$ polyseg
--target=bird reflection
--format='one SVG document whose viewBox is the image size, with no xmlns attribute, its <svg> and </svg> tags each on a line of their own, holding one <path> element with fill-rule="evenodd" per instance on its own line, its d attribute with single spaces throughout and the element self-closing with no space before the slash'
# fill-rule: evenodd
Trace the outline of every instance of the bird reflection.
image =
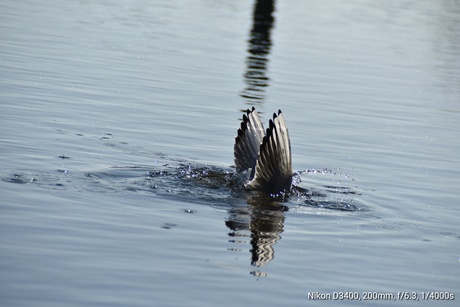
<svg viewBox="0 0 460 307">
<path fill-rule="evenodd" d="M 272 198 L 263 194 L 249 196 L 248 201 L 249 206 L 244 206 L 233 208 L 229 211 L 230 215 L 226 223 L 227 227 L 233 231 L 228 234 L 234 239 L 229 241 L 236 244 L 245 243 L 245 238 L 250 238 L 251 251 L 251 263 L 253 266 L 260 267 L 264 266 L 274 259 L 275 253 L 274 246 L 281 237 L 280 235 L 283 231 L 284 219 L 284 212 L 288 208 L 280 204 Z M 240 248 L 233 248 L 234 251 L 240 251 Z M 265 273 L 257 272 L 257 275 L 262 275 Z"/>
<path fill-rule="evenodd" d="M 275 252 L 274 247 L 275 243 L 281 238 L 279 234 L 283 232 L 284 212 L 288 209 L 264 194 L 251 194 L 248 199 L 248 205 L 244 206 L 234 207 L 229 211 L 229 217 L 226 223 L 227 227 L 232 231 L 228 235 L 234 239 L 229 240 L 236 244 L 245 242 L 245 238 L 250 238 L 251 250 L 251 264 L 256 267 L 260 267 L 264 266 L 274 259 Z M 268 57 L 271 47 L 271 32 L 274 22 L 273 14 L 275 7 L 275 0 L 257 0 L 254 5 L 253 16 L 253 22 L 250 34 L 247 61 L 246 59 L 247 68 L 244 75 L 244 79 L 246 86 L 240 95 L 247 103 L 252 105 L 263 102 L 265 89 L 269 84 L 269 79 L 266 74 L 267 69 Z M 259 271 L 251 273 L 258 276 L 264 276 L 265 273 Z M 238 247 L 231 249 L 239 252 Z"/>
<path fill-rule="evenodd" d="M 253 25 L 250 34 L 247 62 L 247 69 L 244 76 L 245 78 L 246 88 L 242 91 L 241 96 L 247 100 L 251 104 L 264 99 L 264 93 L 265 89 L 269 84 L 269 79 L 266 75 L 268 56 L 270 52 L 271 42 L 270 33 L 274 23 L 273 13 L 275 6 L 275 0 L 257 0 L 254 6 L 253 19 Z"/>
</svg>

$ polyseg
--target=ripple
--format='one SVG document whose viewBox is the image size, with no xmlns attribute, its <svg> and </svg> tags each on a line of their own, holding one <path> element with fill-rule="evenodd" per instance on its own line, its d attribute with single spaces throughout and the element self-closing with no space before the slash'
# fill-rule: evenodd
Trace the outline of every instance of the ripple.
<svg viewBox="0 0 460 307">
<path fill-rule="evenodd" d="M 247 191 L 242 187 L 247 175 L 235 173 L 234 168 L 214 165 L 206 165 L 184 160 L 171 160 L 165 159 L 164 163 L 157 163 L 152 166 L 113 166 L 99 171 L 81 172 L 72 172 L 61 169 L 48 173 L 16 172 L 2 178 L 6 182 L 20 184 L 33 183 L 40 187 L 51 189 L 71 189 L 82 190 L 100 193 L 143 193 L 175 198 L 182 201 L 200 203 L 215 206 L 226 206 L 234 204 L 251 204 L 257 207 L 265 207 L 285 211 L 291 208 L 301 206 L 314 209 L 353 212 L 366 211 L 367 207 L 356 199 L 362 194 L 354 185 L 354 180 L 349 179 L 350 186 L 342 184 L 346 176 L 328 169 L 316 170 L 308 170 L 296 172 L 293 180 L 295 185 L 290 193 L 275 196 L 268 196 L 255 191 Z M 336 176 L 341 176 L 342 182 L 337 182 Z"/>
</svg>

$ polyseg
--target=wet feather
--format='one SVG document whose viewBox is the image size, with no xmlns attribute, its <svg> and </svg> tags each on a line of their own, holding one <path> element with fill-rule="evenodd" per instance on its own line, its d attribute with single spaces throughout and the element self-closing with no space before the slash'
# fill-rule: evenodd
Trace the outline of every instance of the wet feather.
<svg viewBox="0 0 460 307">
<path fill-rule="evenodd" d="M 245 188 L 258 190 L 274 194 L 290 190 L 292 182 L 292 167 L 290 142 L 288 130 L 281 110 L 273 114 L 273 118 L 269 122 L 269 126 L 265 131 L 257 112 L 254 107 L 251 110 L 247 110 L 240 127 L 238 130 L 234 148 L 235 164 L 238 172 L 249 171 L 249 181 L 245 184 Z"/>
</svg>

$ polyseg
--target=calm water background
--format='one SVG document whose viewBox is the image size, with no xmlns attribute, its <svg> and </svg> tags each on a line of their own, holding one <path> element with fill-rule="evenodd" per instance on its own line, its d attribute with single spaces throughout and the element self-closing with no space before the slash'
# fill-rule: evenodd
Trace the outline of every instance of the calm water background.
<svg viewBox="0 0 460 307">
<path fill-rule="evenodd" d="M 307 299 L 308 292 L 330 293 L 340 291 L 392 293 L 433 291 L 448 291 L 457 295 L 454 301 L 436 301 L 437 306 L 457 306 L 460 295 L 460 229 L 459 225 L 460 151 L 460 6 L 458 1 L 280 1 L 275 4 L 274 18 L 255 23 L 253 1 L 62 1 L 52 4 L 42 0 L 0 2 L 0 193 L 0 305 L 69 306 L 98 305 L 123 306 L 208 306 L 225 305 L 323 306 L 327 303 Z M 289 211 L 258 211 L 244 195 L 186 183 L 171 175 L 153 183 L 151 173 L 182 164 L 198 169 L 204 165 L 231 172 L 233 143 L 242 110 L 255 104 L 265 122 L 277 108 L 283 109 L 291 136 L 294 170 L 305 170 L 300 186 L 324 193 L 322 205 L 308 205 L 303 197 L 283 203 Z M 339 301 L 341 305 L 385 305 L 432 306 L 434 301 L 375 301 Z M 265 263 L 253 262 L 257 247 L 273 252 Z M 327 202 L 353 204 L 358 210 L 346 211 L 327 208 Z M 270 230 L 253 225 L 268 220 Z M 332 193 L 331 188 L 346 190 L 352 193 Z"/>
</svg>

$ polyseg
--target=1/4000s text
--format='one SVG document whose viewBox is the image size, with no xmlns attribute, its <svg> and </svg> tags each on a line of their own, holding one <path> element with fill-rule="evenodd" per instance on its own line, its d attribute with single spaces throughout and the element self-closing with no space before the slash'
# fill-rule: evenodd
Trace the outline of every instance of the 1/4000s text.
<svg viewBox="0 0 460 307">
<path fill-rule="evenodd" d="M 418 292 L 400 291 L 396 293 L 386 292 L 364 291 L 366 292 L 346 291 L 342 292 L 323 293 L 319 292 L 308 292 L 308 300 L 355 300 L 359 301 L 364 300 L 412 300 L 416 301 L 421 300 L 455 300 L 455 295 L 451 292 L 446 291 L 424 292 Z"/>
</svg>

